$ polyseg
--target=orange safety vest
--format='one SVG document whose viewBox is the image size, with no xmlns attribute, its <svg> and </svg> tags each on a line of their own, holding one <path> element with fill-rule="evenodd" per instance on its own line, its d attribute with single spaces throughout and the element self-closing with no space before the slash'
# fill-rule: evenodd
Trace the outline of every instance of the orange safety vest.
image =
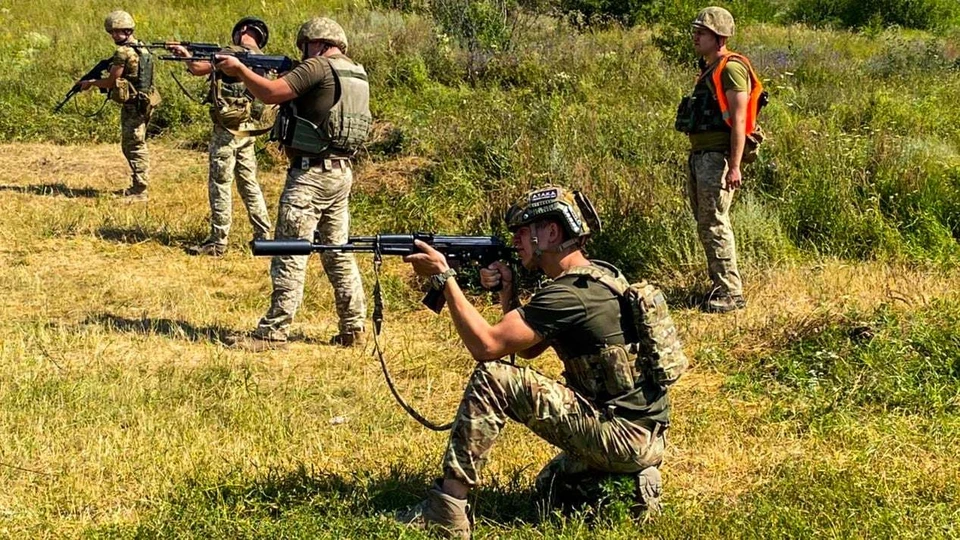
<svg viewBox="0 0 960 540">
<path fill-rule="evenodd" d="M 748 59 L 744 56 L 737 53 L 729 52 L 722 56 L 712 74 L 712 82 L 723 120 L 728 126 L 732 127 L 733 120 L 730 114 L 727 97 L 722 89 L 721 80 L 723 70 L 727 62 L 731 59 L 736 59 L 746 66 L 750 75 L 751 88 L 748 103 L 745 134 L 753 133 L 756 128 L 760 97 L 763 91 L 762 84 Z"/>
</svg>

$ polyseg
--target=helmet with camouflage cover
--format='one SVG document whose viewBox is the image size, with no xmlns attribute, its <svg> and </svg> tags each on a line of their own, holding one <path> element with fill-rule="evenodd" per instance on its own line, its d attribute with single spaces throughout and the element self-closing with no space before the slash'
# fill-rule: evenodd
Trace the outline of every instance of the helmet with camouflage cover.
<svg viewBox="0 0 960 540">
<path fill-rule="evenodd" d="M 121 10 L 115 10 L 107 15 L 104 22 L 105 31 L 109 33 L 114 30 L 133 30 L 135 27 L 134 18 L 128 13 Z"/>
<path fill-rule="evenodd" d="M 269 36 L 269 30 L 265 21 L 256 17 L 244 17 L 237 22 L 233 28 L 231 35 L 233 37 L 242 29 L 246 26 L 249 32 L 251 29 L 260 35 L 257 41 L 257 46 L 261 49 L 265 48 L 268 42 Z"/>
<path fill-rule="evenodd" d="M 296 42 L 298 49 L 302 50 L 305 44 L 310 41 L 321 41 L 329 43 L 339 48 L 346 54 L 348 43 L 346 34 L 340 25 L 331 19 L 324 17 L 315 17 L 304 23 L 299 29 Z"/>
<path fill-rule="evenodd" d="M 727 10 L 721 7 L 712 6 L 703 9 L 698 14 L 691 25 L 696 28 L 704 28 L 711 31 L 715 34 L 722 37 L 729 37 L 734 35 L 735 27 L 734 19 L 731 13 Z"/>
<path fill-rule="evenodd" d="M 589 235 L 600 232 L 601 224 L 598 214 L 587 197 L 579 191 L 572 191 L 556 186 L 552 186 L 529 191 L 508 209 L 505 218 L 508 229 L 514 232 L 521 227 L 548 217 L 556 218 L 564 227 L 571 239 L 586 239 Z"/>
</svg>

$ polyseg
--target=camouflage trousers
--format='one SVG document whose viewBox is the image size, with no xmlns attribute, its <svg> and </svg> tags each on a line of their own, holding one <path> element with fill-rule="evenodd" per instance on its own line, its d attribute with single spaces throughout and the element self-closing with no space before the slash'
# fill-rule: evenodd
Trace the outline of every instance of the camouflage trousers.
<svg viewBox="0 0 960 540">
<path fill-rule="evenodd" d="M 289 169 L 284 190 L 281 196 L 275 234 L 275 239 L 313 239 L 315 230 L 321 242 L 327 244 L 341 244 L 347 242 L 349 234 L 349 198 L 353 177 L 351 168 L 324 170 L 318 166 L 306 170 L 294 168 Z M 255 336 L 275 340 L 287 340 L 289 327 L 302 300 L 307 264 L 309 256 L 280 256 L 272 258 L 271 273 L 273 288 L 270 307 L 254 332 Z M 346 333 L 363 330 L 366 313 L 365 296 L 354 256 L 349 253 L 325 252 L 321 257 L 323 267 L 333 287 L 340 332 Z"/>
<path fill-rule="evenodd" d="M 616 416 L 605 416 L 587 400 L 568 387 L 530 369 L 497 362 L 488 362 L 479 365 L 472 375 L 460 404 L 443 461 L 444 475 L 472 486 L 478 482 L 478 471 L 508 418 L 525 425 L 536 434 L 563 451 L 545 469 L 552 473 L 577 473 L 590 470 L 617 473 L 635 473 L 662 462 L 665 442 L 664 433 L 657 423 L 654 428 Z"/>
<path fill-rule="evenodd" d="M 691 153 L 688 159 L 688 173 L 687 192 L 692 210 L 697 222 L 698 236 L 706 256 L 709 274 L 717 293 L 735 295 L 742 295 L 742 281 L 737 266 L 736 246 L 729 214 L 735 191 L 725 189 L 725 179 L 728 168 L 726 155 L 721 152 Z"/>
<path fill-rule="evenodd" d="M 121 149 L 132 171 L 132 187 L 136 189 L 146 189 L 149 183 L 149 156 L 146 141 L 147 126 L 150 116 L 150 112 L 145 114 L 140 112 L 137 104 L 123 104 L 121 108 Z"/>
<path fill-rule="evenodd" d="M 231 186 L 236 176 L 236 185 L 247 211 L 255 239 L 265 237 L 271 228 L 267 209 L 261 188 L 256 179 L 257 167 L 254 137 L 237 137 L 221 126 L 214 125 L 212 138 L 209 147 L 209 170 L 208 189 L 211 212 L 211 227 L 209 236 L 205 242 L 226 246 L 232 222 L 232 197 Z"/>
</svg>

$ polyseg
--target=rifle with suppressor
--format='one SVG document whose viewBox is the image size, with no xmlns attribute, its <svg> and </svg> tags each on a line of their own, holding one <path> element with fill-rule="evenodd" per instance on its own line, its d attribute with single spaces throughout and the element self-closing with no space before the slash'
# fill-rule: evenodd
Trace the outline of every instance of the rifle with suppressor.
<svg viewBox="0 0 960 540">
<path fill-rule="evenodd" d="M 293 240 L 256 240 L 251 243 L 252 251 L 255 256 L 285 256 L 308 255 L 315 252 L 362 252 L 373 253 L 377 266 L 382 255 L 405 256 L 420 252 L 414 243 L 415 240 L 420 240 L 430 245 L 445 256 L 447 260 L 455 265 L 477 265 L 483 268 L 498 260 L 509 261 L 514 259 L 516 249 L 507 245 L 497 237 L 477 236 L 445 236 L 422 232 L 410 234 L 383 234 L 372 236 L 351 236 L 346 244 L 334 245 L 299 239 Z M 446 301 L 442 293 L 431 289 L 423 299 L 423 304 L 438 314 Z"/>
<path fill-rule="evenodd" d="M 191 55 L 206 54 L 215 54 L 220 52 L 224 48 L 216 43 L 208 43 L 185 41 L 165 41 L 163 42 L 151 42 L 145 46 L 149 49 L 167 49 L 174 46 L 180 46 L 185 48 Z"/>
<path fill-rule="evenodd" d="M 79 81 L 90 80 L 94 80 L 102 78 L 102 73 L 108 70 L 111 64 L 112 58 L 108 58 L 100 61 L 89 71 L 80 78 Z M 57 104 L 53 110 L 54 114 L 58 112 L 77 94 L 81 91 L 81 86 L 79 82 L 72 86 L 63 99 Z M 108 93 L 108 89 L 98 88 L 99 92 L 104 94 Z"/>
<path fill-rule="evenodd" d="M 379 343 L 379 337 L 383 320 L 383 304 L 379 275 L 383 255 L 405 256 L 420 252 L 414 242 L 419 239 L 445 255 L 448 261 L 459 265 L 472 264 L 484 267 L 498 260 L 511 261 L 515 259 L 516 249 L 506 245 L 500 238 L 476 236 L 443 236 L 430 233 L 419 232 L 411 234 L 383 234 L 372 236 L 351 236 L 347 243 L 339 245 L 321 244 L 315 233 L 315 243 L 308 240 L 255 240 L 251 242 L 252 253 L 257 256 L 302 256 L 317 252 L 369 252 L 374 254 L 374 270 L 375 276 L 373 321 L 375 326 L 374 339 L 375 349 L 389 389 L 400 406 L 412 417 L 425 427 L 434 431 L 444 431 L 451 428 L 452 422 L 437 424 L 424 417 L 403 399 L 392 380 Z M 423 299 L 423 303 L 437 314 L 446 302 L 442 292 L 431 289 Z"/>
<path fill-rule="evenodd" d="M 249 51 L 239 51 L 235 52 L 229 51 L 223 52 L 218 51 L 214 52 L 205 52 L 188 57 L 170 56 L 160 56 L 160 60 L 168 61 L 191 62 L 204 61 L 216 64 L 216 56 L 233 56 L 239 59 L 241 63 L 254 70 L 259 69 L 267 71 L 274 71 L 281 73 L 292 70 L 294 66 L 294 61 L 288 57 L 282 56 L 265 55 L 253 53 Z"/>
</svg>

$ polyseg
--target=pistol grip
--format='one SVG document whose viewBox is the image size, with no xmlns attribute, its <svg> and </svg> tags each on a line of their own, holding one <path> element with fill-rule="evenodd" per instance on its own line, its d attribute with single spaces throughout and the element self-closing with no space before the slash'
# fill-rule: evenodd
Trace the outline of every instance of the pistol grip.
<svg viewBox="0 0 960 540">
<path fill-rule="evenodd" d="M 442 292 L 431 288 L 425 295 L 422 300 L 423 304 L 434 312 L 438 314 L 442 311 L 442 309 L 445 304 L 445 298 Z"/>
</svg>

